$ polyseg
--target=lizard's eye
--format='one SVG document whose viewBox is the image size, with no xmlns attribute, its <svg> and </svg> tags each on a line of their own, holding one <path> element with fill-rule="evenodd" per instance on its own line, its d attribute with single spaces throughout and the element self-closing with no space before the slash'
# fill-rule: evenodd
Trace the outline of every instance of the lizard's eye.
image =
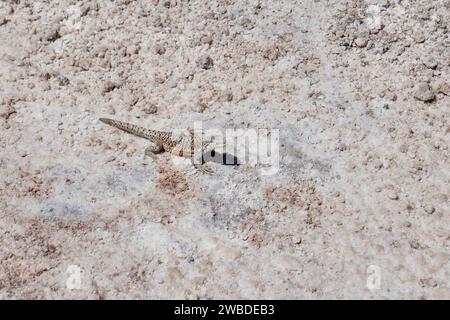
<svg viewBox="0 0 450 320">
<path fill-rule="evenodd" d="M 214 157 L 215 157 L 215 152 L 214 148 L 211 152 L 211 156 Z"/>
</svg>

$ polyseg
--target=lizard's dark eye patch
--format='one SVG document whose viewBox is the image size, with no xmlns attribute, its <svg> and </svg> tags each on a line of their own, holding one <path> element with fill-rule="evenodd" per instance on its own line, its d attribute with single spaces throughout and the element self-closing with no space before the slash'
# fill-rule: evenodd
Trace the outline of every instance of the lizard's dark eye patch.
<svg viewBox="0 0 450 320">
<path fill-rule="evenodd" d="M 213 162 L 218 163 L 222 165 L 239 165 L 240 163 L 239 159 L 235 156 L 227 153 L 221 153 L 213 150 L 209 152 L 205 154 L 204 153 L 203 161 L 208 162 Z"/>
</svg>

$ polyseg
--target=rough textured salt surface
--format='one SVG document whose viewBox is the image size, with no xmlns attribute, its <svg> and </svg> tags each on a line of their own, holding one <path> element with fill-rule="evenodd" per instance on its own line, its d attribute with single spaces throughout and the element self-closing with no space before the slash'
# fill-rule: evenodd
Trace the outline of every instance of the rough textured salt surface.
<svg viewBox="0 0 450 320">
<path fill-rule="evenodd" d="M 0 298 L 188 298 L 285 298 L 450 299 L 450 194 L 449 123 L 450 49 L 449 38 L 450 4 L 448 0 L 422 1 L 366 0 L 242 1 L 17 1 L 0 3 Z M 157 129 L 184 128 L 197 119 L 209 128 L 280 128 L 280 169 L 276 175 L 262 175 L 257 166 L 216 166 L 215 176 L 195 174 L 189 162 L 163 153 L 154 161 L 143 156 L 146 141 L 110 128 L 97 120 L 105 116 Z"/>
</svg>

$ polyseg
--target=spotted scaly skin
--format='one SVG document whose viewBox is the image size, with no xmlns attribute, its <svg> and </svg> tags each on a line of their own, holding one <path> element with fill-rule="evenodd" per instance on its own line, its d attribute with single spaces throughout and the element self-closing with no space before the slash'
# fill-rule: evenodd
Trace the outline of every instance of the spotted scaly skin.
<svg viewBox="0 0 450 320">
<path fill-rule="evenodd" d="M 178 156 L 189 158 L 191 158 L 193 165 L 201 172 L 210 174 L 214 171 L 207 165 L 203 164 L 201 156 L 203 152 L 207 149 L 208 142 L 203 143 L 201 137 L 196 137 L 191 130 L 189 134 L 179 135 L 166 131 L 161 131 L 149 129 L 125 122 L 106 118 L 98 119 L 102 122 L 132 134 L 136 136 L 144 138 L 152 142 L 152 145 L 145 149 L 145 154 L 153 158 L 155 154 L 166 151 Z"/>
</svg>

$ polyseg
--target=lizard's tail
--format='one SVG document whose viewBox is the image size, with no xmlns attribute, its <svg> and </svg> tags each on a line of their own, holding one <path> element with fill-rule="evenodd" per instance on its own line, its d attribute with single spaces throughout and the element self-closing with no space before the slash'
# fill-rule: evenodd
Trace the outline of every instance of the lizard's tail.
<svg viewBox="0 0 450 320">
<path fill-rule="evenodd" d="M 132 124 L 116 120 L 105 118 L 98 119 L 102 122 L 122 130 L 129 133 L 145 138 L 148 138 L 150 131 L 145 128 Z"/>
</svg>

